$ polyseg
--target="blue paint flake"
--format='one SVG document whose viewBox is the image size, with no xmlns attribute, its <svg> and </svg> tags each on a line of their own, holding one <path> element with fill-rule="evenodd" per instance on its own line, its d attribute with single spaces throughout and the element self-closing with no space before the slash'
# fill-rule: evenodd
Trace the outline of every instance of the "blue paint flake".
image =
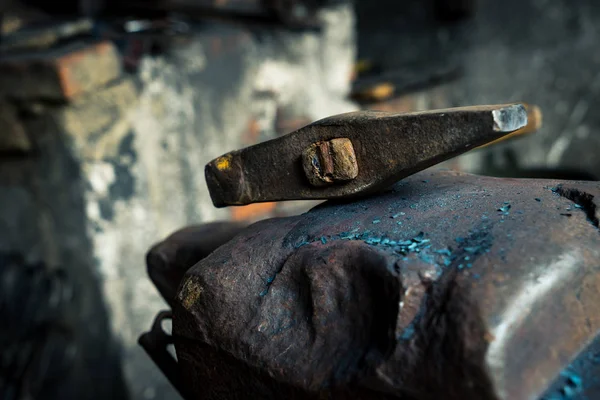
<svg viewBox="0 0 600 400">
<path fill-rule="evenodd" d="M 373 237 L 374 238 L 369 238 L 365 240 L 365 243 L 372 245 L 375 245 L 381 243 L 381 238 Z"/>
<path fill-rule="evenodd" d="M 590 400 L 598 398 L 597 394 L 600 387 L 600 378 L 598 366 L 600 363 L 600 336 L 596 336 L 596 338 L 563 370 L 540 400 Z"/>
<path fill-rule="evenodd" d="M 342 232 L 336 235 L 324 236 L 311 240 L 303 240 L 295 246 L 296 249 L 305 245 L 319 241 L 324 244 L 329 240 L 360 240 L 370 245 L 385 247 L 400 255 L 405 256 L 410 252 L 418 253 L 430 247 L 430 239 L 425 239 L 425 234 L 421 232 L 411 239 L 403 240 L 394 240 L 384 235 L 378 235 L 368 230 L 361 233 L 354 232 Z M 430 258 L 425 257 L 425 259 L 435 261 Z"/>
<path fill-rule="evenodd" d="M 401 340 L 410 340 L 413 336 L 415 334 L 415 330 L 413 325 L 412 323 L 404 329 L 400 337 Z"/>
<path fill-rule="evenodd" d="M 580 389 L 582 388 L 582 378 L 574 372 L 572 371 L 567 370 L 562 372 L 561 371 L 561 376 L 565 377 L 567 381 L 567 383 L 573 387 Z"/>
<path fill-rule="evenodd" d="M 600 353 L 595 353 L 597 354 L 589 354 L 588 357 L 591 362 L 595 364 L 600 364 Z"/>
<path fill-rule="evenodd" d="M 450 256 L 452 255 L 451 250 L 448 248 L 444 249 L 436 250 L 435 253 L 443 255 Z"/>
<path fill-rule="evenodd" d="M 419 259 L 428 264 L 434 265 L 438 268 L 450 267 L 454 264 L 459 269 L 471 268 L 476 255 L 488 252 L 491 245 L 491 239 L 484 225 L 481 229 L 470 231 L 468 237 L 458 237 L 454 240 L 459 244 L 457 249 L 453 251 L 450 247 L 433 250 L 430 239 L 422 231 L 412 237 L 403 240 L 390 238 L 389 236 L 370 230 L 359 232 L 358 227 L 350 232 L 344 231 L 334 235 L 322 236 L 313 239 L 303 238 L 295 246 L 296 248 L 319 241 L 324 244 L 328 241 L 343 240 L 354 240 L 363 241 L 366 245 L 380 247 L 401 257 L 404 261 L 410 261 L 409 254 L 415 254 Z"/>
<path fill-rule="evenodd" d="M 433 255 L 422 252 L 421 252 L 419 256 L 420 259 L 426 263 L 431 264 L 435 264 L 435 258 Z"/>
<path fill-rule="evenodd" d="M 380 219 L 376 219 L 372 221 L 373 224 L 377 224 L 381 222 Z"/>
<path fill-rule="evenodd" d="M 306 245 L 310 244 L 310 242 L 304 240 L 299 243 L 295 245 L 296 250 L 297 249 Z"/>
<path fill-rule="evenodd" d="M 508 215 L 511 207 L 511 205 L 507 203 L 509 202 L 504 202 L 504 205 L 501 207 L 496 210 L 504 215 Z"/>
<path fill-rule="evenodd" d="M 562 400 L 572 399 L 580 397 L 578 395 L 582 393 L 584 388 L 583 385 L 583 379 L 576 373 L 569 368 L 568 368 L 561 372 L 560 376 L 564 378 L 564 382 L 554 395 L 556 396 L 550 398 L 554 398 Z"/>
</svg>

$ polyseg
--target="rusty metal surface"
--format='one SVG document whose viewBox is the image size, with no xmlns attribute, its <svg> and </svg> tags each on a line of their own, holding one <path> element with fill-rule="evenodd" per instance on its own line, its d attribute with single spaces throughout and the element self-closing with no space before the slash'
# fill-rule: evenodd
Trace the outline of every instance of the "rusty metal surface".
<svg viewBox="0 0 600 400">
<path fill-rule="evenodd" d="M 146 256 L 147 271 L 150 278 L 166 302 L 172 307 L 176 292 L 182 278 L 187 270 L 199 261 L 207 256 L 217 248 L 231 239 L 246 225 L 240 222 L 216 222 L 195 226 L 191 226 L 180 230 L 172 234 L 163 241 L 153 246 L 148 252 Z"/>
<path fill-rule="evenodd" d="M 302 163 L 305 174 L 311 185 L 316 186 L 324 186 L 340 182 L 354 180 L 358 175 L 358 167 L 352 142 L 346 138 L 340 138 L 316 143 L 308 147 L 302 154 Z"/>
<path fill-rule="evenodd" d="M 174 307 L 174 335 L 184 381 L 193 389 L 196 398 L 237 398 L 243 394 L 265 398 L 315 398 L 352 392 L 355 398 L 454 399 L 538 399 L 580 351 L 592 341 L 599 330 L 600 281 L 598 220 L 595 200 L 600 193 L 599 183 L 503 179 L 425 171 L 406 179 L 380 195 L 353 202 L 329 202 L 301 216 L 268 220 L 252 225 L 185 273 Z"/>
<path fill-rule="evenodd" d="M 172 336 L 163 329 L 163 321 L 172 320 L 172 311 L 162 311 L 156 317 L 150 330 L 139 337 L 138 342 L 148 355 L 159 368 L 169 381 L 182 397 L 189 398 L 188 389 L 181 383 L 181 375 L 177 361 L 174 357 L 168 350 L 168 346 L 175 344 Z"/>
<path fill-rule="evenodd" d="M 304 199 L 327 199 L 354 196 L 382 189 L 400 179 L 472 149 L 496 140 L 527 126 L 527 112 L 523 104 L 468 107 L 402 114 L 366 111 L 344 114 L 323 119 L 287 135 L 221 156 L 207 164 L 205 174 L 214 206 L 241 205 L 257 202 Z M 319 142 L 343 138 L 351 140 L 359 174 L 353 179 L 318 187 L 311 185 L 305 174 L 301 160 L 303 153 Z"/>
</svg>

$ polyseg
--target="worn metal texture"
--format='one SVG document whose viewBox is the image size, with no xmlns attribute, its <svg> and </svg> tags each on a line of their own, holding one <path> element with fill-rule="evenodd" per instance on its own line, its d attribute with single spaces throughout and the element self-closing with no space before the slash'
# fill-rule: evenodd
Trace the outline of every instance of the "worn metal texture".
<svg viewBox="0 0 600 400">
<path fill-rule="evenodd" d="M 240 222 L 215 222 L 196 226 L 192 226 L 179 230 L 151 248 L 146 255 L 146 260 L 148 275 L 166 302 L 172 307 L 178 287 L 186 271 L 199 261 L 207 256 L 217 248 L 231 239 L 246 225 Z"/>
<path fill-rule="evenodd" d="M 551 386 L 541 398 L 543 400 L 590 400 L 600 398 L 600 335 L 599 335 L 563 370 Z"/>
<path fill-rule="evenodd" d="M 322 186 L 332 184 L 337 182 L 353 180 L 358 176 L 358 167 L 355 154 L 352 143 L 348 138 L 339 138 L 316 143 L 310 146 L 303 152 L 302 159 L 303 167 L 305 174 L 312 186 Z"/>
<path fill-rule="evenodd" d="M 600 194 L 600 183 L 502 179 L 443 172 L 424 171 L 398 183 L 380 195 L 352 202 L 330 201 L 300 216 L 268 220 L 252 225 L 190 269 L 184 277 L 175 302 L 173 328 L 182 378 L 197 398 L 214 399 L 241 398 L 343 398 L 350 393 L 353 398 L 458 399 L 534 399 L 541 396 L 563 369 L 593 340 L 600 327 L 600 283 L 598 218 L 595 200 Z"/>
<path fill-rule="evenodd" d="M 168 351 L 168 347 L 174 345 L 172 336 L 163 329 L 163 323 L 172 319 L 172 311 L 162 311 L 156 317 L 150 330 L 139 337 L 138 342 L 155 364 L 159 367 L 161 371 L 167 378 L 174 388 L 178 390 L 179 394 L 185 398 L 189 397 L 184 386 L 181 383 L 181 375 L 179 372 L 177 362 L 173 355 Z"/>
<path fill-rule="evenodd" d="M 402 178 L 477 147 L 496 140 L 527 125 L 527 112 L 523 104 L 478 106 L 402 114 L 366 111 L 343 114 L 323 119 L 284 136 L 237 151 L 225 154 L 207 164 L 205 174 L 214 206 L 241 205 L 257 202 L 302 199 L 323 199 L 353 196 L 383 188 Z M 305 174 L 301 159 L 306 150 L 316 143 L 344 137 L 352 142 L 359 174 L 353 179 L 333 185 L 317 187 L 311 185 Z"/>
</svg>

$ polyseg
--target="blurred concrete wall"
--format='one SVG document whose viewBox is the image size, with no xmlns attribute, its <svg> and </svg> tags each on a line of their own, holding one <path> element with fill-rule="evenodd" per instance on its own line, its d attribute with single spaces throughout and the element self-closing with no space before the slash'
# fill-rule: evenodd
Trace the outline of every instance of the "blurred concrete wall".
<svg viewBox="0 0 600 400">
<path fill-rule="evenodd" d="M 144 55 L 135 74 L 122 72 L 120 55 L 111 43 L 76 43 L 34 53 L 0 58 L 0 92 L 4 101 L 0 145 L 0 186 L 2 206 L 0 210 L 0 251 L 17 251 L 32 259 L 66 267 L 75 281 L 100 290 L 81 292 L 81 301 L 95 304 L 77 323 L 84 324 L 94 317 L 94 310 L 108 322 L 108 331 L 116 340 L 128 389 L 133 398 L 175 398 L 176 394 L 136 343 L 138 335 L 149 328 L 154 315 L 166 306 L 145 274 L 145 253 L 151 244 L 184 225 L 221 219 L 241 219 L 260 213 L 276 213 L 278 204 L 247 211 L 213 208 L 204 180 L 204 164 L 225 152 L 265 140 L 321 117 L 356 109 L 347 99 L 355 54 L 353 11 L 348 5 L 321 11 L 322 32 L 253 31 L 224 25 L 208 24 L 197 25 L 192 35 L 172 41 L 162 55 Z"/>
</svg>

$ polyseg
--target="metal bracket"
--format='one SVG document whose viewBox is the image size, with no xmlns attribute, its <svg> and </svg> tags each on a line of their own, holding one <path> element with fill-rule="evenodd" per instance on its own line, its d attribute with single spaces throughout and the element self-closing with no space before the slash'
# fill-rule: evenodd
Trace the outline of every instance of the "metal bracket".
<svg viewBox="0 0 600 400">
<path fill-rule="evenodd" d="M 178 363 L 176 359 L 168 350 L 168 346 L 174 344 L 173 336 L 164 331 L 161 323 L 165 320 L 172 319 L 172 310 L 163 310 L 156 317 L 149 332 L 142 334 L 138 340 L 139 345 L 143 348 L 156 365 L 167 378 L 174 387 L 185 400 L 191 398 L 186 395 L 186 391 L 181 381 L 181 377 Z"/>
</svg>

